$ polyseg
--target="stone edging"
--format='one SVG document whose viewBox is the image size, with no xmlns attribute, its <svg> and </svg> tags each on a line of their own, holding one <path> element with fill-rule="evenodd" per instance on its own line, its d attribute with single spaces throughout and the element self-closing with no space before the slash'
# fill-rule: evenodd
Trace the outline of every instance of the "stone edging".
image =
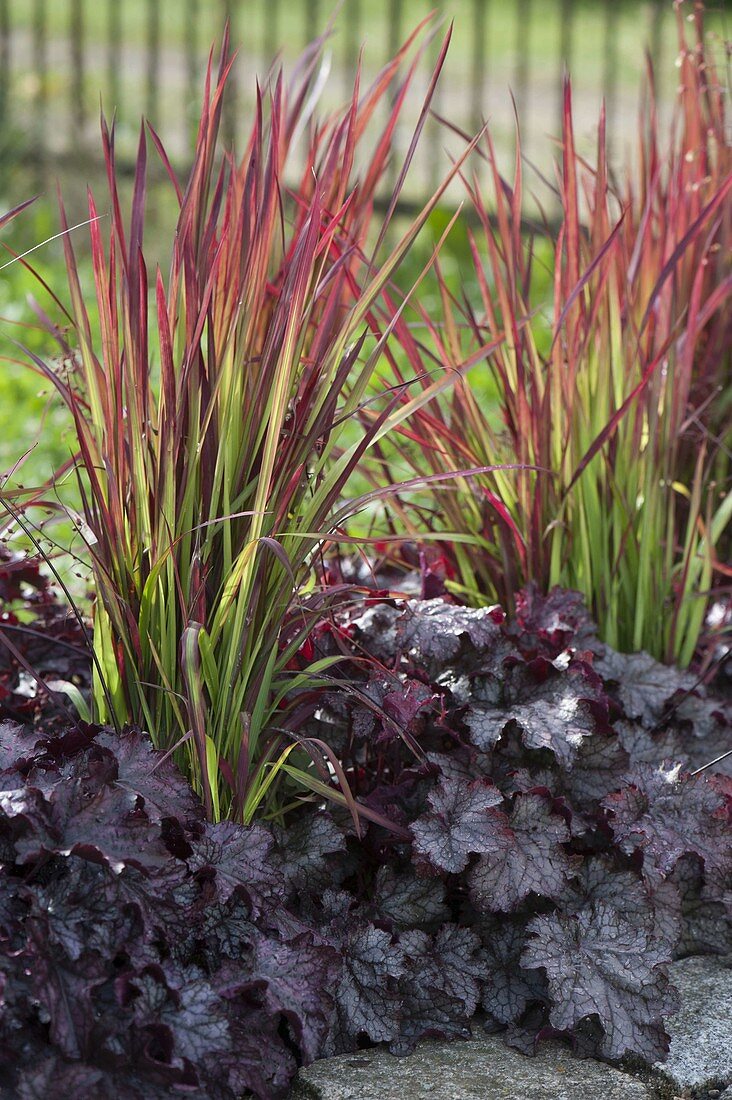
<svg viewBox="0 0 732 1100">
<path fill-rule="evenodd" d="M 509 1048 L 497 1035 L 454 1042 L 424 1042 L 407 1058 L 396 1058 L 383 1049 L 372 1049 L 322 1060 L 299 1072 L 290 1100 L 682 1100 L 732 1100 L 732 958 L 706 957 L 687 958 L 669 966 L 669 973 L 681 996 L 681 1011 L 667 1022 L 672 1044 L 667 1062 L 648 1070 L 629 1065 L 618 1067 L 574 1057 L 565 1045 L 545 1042 L 533 1058 Z"/>
</svg>

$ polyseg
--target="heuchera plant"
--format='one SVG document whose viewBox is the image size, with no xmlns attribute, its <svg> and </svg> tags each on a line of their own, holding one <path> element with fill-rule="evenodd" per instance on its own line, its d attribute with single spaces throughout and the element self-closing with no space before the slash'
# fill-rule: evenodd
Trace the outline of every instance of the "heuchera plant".
<svg viewBox="0 0 732 1100">
<path fill-rule="evenodd" d="M 131 1098 L 167 1097 L 178 1088 L 194 1096 L 240 1097 L 248 1088 L 261 1097 L 282 1096 L 299 1060 L 314 1058 L 326 1038 L 334 1003 L 329 993 L 341 970 L 340 954 L 280 910 L 288 887 L 278 868 L 272 836 L 263 829 L 205 825 L 202 806 L 174 764 L 154 751 L 147 737 L 80 727 L 58 738 L 41 739 L 4 724 L 0 729 L 3 870 L 0 891 L 0 936 L 2 1001 L 0 1055 L 3 1081 L 17 1097 L 68 1095 Z"/>
<path fill-rule="evenodd" d="M 320 720 L 338 750 L 355 794 L 394 818 L 408 840 L 371 827 L 360 852 L 360 890 L 370 897 L 370 910 L 393 934 L 417 930 L 433 937 L 454 935 L 464 959 L 460 965 L 445 945 L 422 982 L 434 986 L 427 1032 L 451 1033 L 440 1014 L 464 1026 L 472 1011 L 469 993 L 458 994 L 445 968 L 473 977 L 482 1008 L 525 1050 L 540 1037 L 560 1033 L 609 1059 L 632 1051 L 652 1061 L 666 1049 L 663 1021 L 676 1002 L 661 964 L 691 951 L 723 951 L 730 943 L 729 885 L 732 868 L 729 779 L 696 771 L 729 747 L 729 707 L 707 695 L 692 675 L 672 671 L 644 654 L 622 657 L 600 644 L 577 594 L 554 590 L 547 599 L 530 590 L 518 596 L 516 621 L 509 625 L 498 608 L 469 610 L 436 599 L 394 604 L 376 595 L 342 627 L 354 652 L 382 662 L 349 698 L 336 692 Z M 341 893 L 315 902 L 325 918 L 348 903 Z M 399 1048 L 407 1040 L 395 1021 L 390 1039 Z M 462 995 L 462 1016 L 445 1006 Z M 395 982 L 395 1007 L 407 997 Z"/>
<path fill-rule="evenodd" d="M 729 744 L 730 708 L 705 693 L 690 674 L 676 673 L 643 654 L 622 657 L 600 644 L 577 594 L 555 590 L 546 598 L 520 593 L 513 625 L 495 608 L 471 610 L 437 599 L 398 602 L 364 589 L 364 601 L 318 634 L 318 656 L 344 650 L 353 658 L 325 703 L 310 732 L 335 745 L 354 792 L 391 826 L 365 820 L 360 840 L 346 809 L 301 805 L 284 826 L 213 824 L 172 761 L 132 728 L 122 734 L 83 724 L 47 736 L 6 722 L 0 728 L 0 1075 L 14 1099 L 67 1094 L 141 1100 L 181 1090 L 194 1097 L 238 1098 L 247 1088 L 263 1100 L 284 1096 L 297 1066 L 316 1057 L 382 1042 L 401 1054 L 425 1036 L 464 1037 L 475 1019 L 528 1052 L 544 1037 L 562 1037 L 581 1049 L 613 1060 L 631 1052 L 653 1062 L 666 1051 L 664 1020 L 677 1004 L 663 964 L 686 953 L 731 950 L 732 786 L 728 776 L 698 770 Z"/>
<path fill-rule="evenodd" d="M 0 713 L 4 719 L 31 725 L 48 733 L 62 729 L 80 713 L 87 713 L 91 684 L 91 669 L 89 655 L 89 635 L 82 620 L 78 619 L 65 603 L 60 603 L 48 575 L 34 559 L 0 544 L 0 701 Z"/>
</svg>

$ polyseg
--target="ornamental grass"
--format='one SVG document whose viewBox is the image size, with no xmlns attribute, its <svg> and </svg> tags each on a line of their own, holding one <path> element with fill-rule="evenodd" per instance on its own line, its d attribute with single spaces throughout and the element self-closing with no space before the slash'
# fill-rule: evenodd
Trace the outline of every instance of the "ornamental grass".
<svg viewBox="0 0 732 1100">
<path fill-rule="evenodd" d="M 519 134 L 513 178 L 501 176 L 489 132 L 479 146 L 480 162 L 462 177 L 475 226 L 468 233 L 476 293 L 454 291 L 440 278 L 442 310 L 421 319 L 440 352 L 425 351 L 406 322 L 398 329 L 406 355 L 391 361 L 398 382 L 404 379 L 400 363 L 428 360 L 449 374 L 463 361 L 472 342 L 482 346 L 506 332 L 490 358 L 433 403 L 414 412 L 381 467 L 372 469 L 376 483 L 387 484 L 409 472 L 420 475 L 496 463 L 495 471 L 451 484 L 449 491 L 403 497 L 396 525 L 420 538 L 428 528 L 461 535 L 446 551 L 450 590 L 475 605 L 496 601 L 511 609 L 516 591 L 530 581 L 546 592 L 557 584 L 582 591 L 607 643 L 624 651 L 647 650 L 658 658 L 687 666 L 698 645 L 711 597 L 729 581 L 730 461 L 730 348 L 732 344 L 732 151 L 722 78 L 704 35 L 701 9 L 694 14 L 694 42 L 688 43 L 682 8 L 678 7 L 680 80 L 676 108 L 668 129 L 660 125 L 651 67 L 636 130 L 636 165 L 617 176 L 609 170 L 604 109 L 599 118 L 596 157 L 591 164 L 576 151 L 570 80 L 565 81 L 563 119 L 555 185 L 543 180 L 560 212 L 559 228 L 527 232 L 527 187 Z M 549 256 L 550 291 L 535 274 Z"/>
</svg>

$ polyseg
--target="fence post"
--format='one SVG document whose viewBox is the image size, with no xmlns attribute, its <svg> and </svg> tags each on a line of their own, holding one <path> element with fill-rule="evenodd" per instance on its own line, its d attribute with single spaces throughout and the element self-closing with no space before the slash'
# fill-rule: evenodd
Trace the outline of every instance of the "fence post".
<svg viewBox="0 0 732 1100">
<path fill-rule="evenodd" d="M 401 44 L 402 32 L 402 0 L 390 0 L 388 7 L 389 17 L 387 43 L 387 62 L 393 58 Z M 396 183 L 397 177 L 397 158 L 392 155 L 387 168 L 387 182 L 389 187 L 393 187 Z M 396 142 L 399 125 L 398 122 L 392 137 L 392 148 Z M 392 92 L 392 105 L 394 101 Z"/>
<path fill-rule="evenodd" d="M 471 109 L 473 129 L 480 130 L 487 113 L 484 108 L 486 65 L 486 16 L 489 0 L 473 0 L 473 41 L 471 71 L 471 81 L 472 103 Z"/>
<path fill-rule="evenodd" d="M 70 34 L 72 77 L 71 82 L 71 116 L 77 131 L 76 138 L 83 138 L 86 119 L 85 88 L 84 10 L 82 0 L 71 0 L 69 33 Z"/>
<path fill-rule="evenodd" d="M 184 115 L 185 131 L 191 144 L 195 140 L 196 124 L 192 119 L 191 108 L 196 99 L 198 92 L 198 42 L 199 0 L 186 0 L 185 15 L 185 33 L 184 46 L 186 79 L 185 84 L 185 92 Z"/>
<path fill-rule="evenodd" d="M 8 104 L 11 72 L 10 63 L 10 31 L 9 0 L 0 0 L 0 135 L 8 123 Z"/>
<path fill-rule="evenodd" d="M 223 102 L 223 134 L 225 143 L 228 148 L 233 148 L 235 138 L 238 94 L 236 62 L 229 75 Z M 222 0 L 223 19 L 228 22 L 230 29 L 230 44 L 232 49 L 236 49 L 241 44 L 238 38 L 238 32 L 235 7 L 230 0 Z"/>
<path fill-rule="evenodd" d="M 34 137 L 35 155 L 40 163 L 45 159 L 46 145 L 46 123 L 48 100 L 47 15 L 46 0 L 35 0 L 33 22 L 33 65 L 37 83 L 34 100 L 35 116 L 35 133 Z"/>
<path fill-rule="evenodd" d="M 610 157 L 615 144 L 615 139 L 617 127 L 617 85 L 618 69 L 617 36 L 618 32 L 616 0 L 605 0 L 605 47 L 603 85 L 603 93 L 606 105 L 607 129 L 607 142 L 608 156 Z"/>
<path fill-rule="evenodd" d="M 159 100 L 160 54 L 160 9 L 162 5 L 162 0 L 148 0 L 147 9 L 147 66 L 145 112 L 146 116 L 156 128 L 162 124 L 158 116 Z"/>
<path fill-rule="evenodd" d="M 571 72 L 575 7 L 574 0 L 562 0 L 560 15 L 560 40 L 558 66 L 558 125 L 557 134 L 561 135 L 563 131 L 564 104 L 563 99 L 565 73 Z"/>
<path fill-rule="evenodd" d="M 531 0 L 517 0 L 516 7 L 516 37 L 515 41 L 516 57 L 514 96 L 519 119 L 525 119 L 528 99 L 529 63 L 529 53 L 531 22 Z"/>
<path fill-rule="evenodd" d="M 361 0 L 348 0 L 341 13 L 345 18 L 344 69 L 343 73 L 345 94 L 350 97 L 353 91 L 353 79 L 358 63 L 361 40 Z"/>
<path fill-rule="evenodd" d="M 264 8 L 264 45 L 265 59 L 269 69 L 279 49 L 278 42 L 278 24 L 279 4 L 278 0 L 263 0 Z"/>
<path fill-rule="evenodd" d="M 108 28 L 107 61 L 110 98 L 111 102 L 107 105 L 111 112 L 118 111 L 121 105 L 120 100 L 120 53 L 123 48 L 122 26 L 121 15 L 122 6 L 118 0 L 108 0 Z"/>
<path fill-rule="evenodd" d="M 441 126 L 434 118 L 429 118 L 426 122 L 424 140 L 428 158 L 427 186 L 430 194 L 438 188 L 440 171 L 441 136 Z M 439 96 L 442 84 L 438 83 L 433 101 L 433 109 L 439 113 Z M 427 0 L 428 13 L 434 12 L 435 8 L 434 0 Z M 436 49 L 432 49 L 429 56 L 431 64 L 435 63 L 437 55 Z"/>
<path fill-rule="evenodd" d="M 653 0 L 651 15 L 650 42 L 649 48 L 657 80 L 662 71 L 661 64 L 663 49 L 664 15 L 666 7 L 664 0 Z"/>
<path fill-rule="evenodd" d="M 402 27 L 403 5 L 402 0 L 391 0 L 388 6 L 390 17 L 389 17 L 387 46 L 388 56 L 387 61 L 392 59 L 401 45 L 402 37 Z"/>
<path fill-rule="evenodd" d="M 319 4 L 318 0 L 306 0 L 305 5 L 305 35 L 306 45 L 313 41 L 318 35 L 321 29 L 319 26 Z"/>
</svg>

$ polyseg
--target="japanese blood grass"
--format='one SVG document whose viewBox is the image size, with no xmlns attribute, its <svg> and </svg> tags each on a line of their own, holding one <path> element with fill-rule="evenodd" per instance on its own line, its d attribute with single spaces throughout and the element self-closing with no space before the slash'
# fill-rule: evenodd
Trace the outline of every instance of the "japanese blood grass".
<svg viewBox="0 0 732 1100">
<path fill-rule="evenodd" d="M 403 429 L 397 455 L 374 472 L 387 483 L 405 467 L 419 474 L 497 463 L 495 472 L 461 481 L 435 499 L 402 500 L 397 522 L 419 536 L 426 526 L 462 534 L 451 553 L 454 590 L 473 603 L 497 600 L 510 607 L 516 589 L 533 580 L 545 591 L 557 583 L 584 592 L 606 642 L 624 651 L 646 649 L 657 657 L 687 665 L 696 650 L 713 582 L 730 574 L 717 555 L 730 531 L 730 351 L 731 341 L 732 155 L 722 87 L 696 6 L 694 44 L 688 45 L 680 9 L 680 83 L 676 113 L 666 134 L 660 132 L 651 76 L 639 120 L 637 170 L 627 168 L 620 183 L 612 182 L 607 160 L 604 110 L 600 117 L 596 162 L 592 167 L 576 152 L 569 81 L 565 82 L 561 159 L 556 190 L 561 206 L 560 232 L 527 239 L 520 231 L 525 189 L 519 148 L 512 182 L 500 177 L 489 135 L 481 149 L 491 188 L 487 198 L 475 171 L 464 183 L 480 228 L 469 236 L 480 301 L 458 300 L 442 279 L 443 322 L 423 316 L 448 372 L 465 357 L 468 339 L 484 344 L 505 327 L 506 336 L 484 367 L 479 389 L 460 380 L 439 402 L 415 411 Z M 534 267 L 549 252 L 553 259 L 553 302 L 538 295 Z M 398 332 L 410 361 L 421 359 L 412 331 L 402 324 Z"/>
<path fill-rule="evenodd" d="M 32 198 L 22 202 L 11 209 L 0 215 L 0 229 L 17 216 L 20 213 L 31 205 L 36 200 Z M 5 266 L 10 266 L 6 264 Z"/>
<path fill-rule="evenodd" d="M 50 376 L 73 416 L 78 441 L 77 471 L 95 584 L 94 647 L 103 674 L 95 677 L 94 714 L 97 721 L 135 722 L 184 764 L 212 819 L 227 816 L 247 823 L 257 813 L 273 816 L 293 794 L 292 781 L 356 808 L 335 757 L 323 743 L 297 736 L 330 660 L 307 662 L 308 635 L 340 593 L 317 588 L 313 558 L 361 503 L 343 507 L 343 487 L 370 447 L 444 383 L 442 378 L 406 403 L 390 394 L 374 405 L 373 374 L 393 325 L 377 329 L 372 315 L 389 282 L 455 170 L 389 251 L 383 243 L 444 59 L 450 36 L 445 38 L 414 135 L 384 221 L 372 232 L 373 196 L 391 156 L 394 129 L 429 34 L 424 23 L 362 95 L 357 78 L 352 100 L 343 114 L 317 124 L 311 112 L 318 77 L 319 43 L 305 56 L 290 88 L 277 76 L 257 101 L 256 117 L 241 160 L 216 155 L 222 100 L 230 64 L 226 42 L 215 81 L 209 68 L 193 166 L 185 186 L 178 182 L 157 134 L 149 134 L 168 172 L 179 212 L 168 272 L 149 273 L 142 242 L 146 208 L 146 134 L 141 133 L 129 229 L 124 226 L 116 179 L 113 129 L 102 123 L 112 227 L 105 245 L 99 219 L 90 224 L 95 294 L 82 287 L 71 239 L 64 236 L 77 353 L 68 381 L 36 357 L 35 367 Z M 297 142 L 305 142 L 305 167 L 294 186 L 288 154 Z M 367 147 L 366 130 L 386 103 L 385 124 Z M 356 414 L 366 400 L 377 413 L 362 432 Z M 97 219 L 97 204 L 89 195 L 90 218 Z"/>
</svg>

